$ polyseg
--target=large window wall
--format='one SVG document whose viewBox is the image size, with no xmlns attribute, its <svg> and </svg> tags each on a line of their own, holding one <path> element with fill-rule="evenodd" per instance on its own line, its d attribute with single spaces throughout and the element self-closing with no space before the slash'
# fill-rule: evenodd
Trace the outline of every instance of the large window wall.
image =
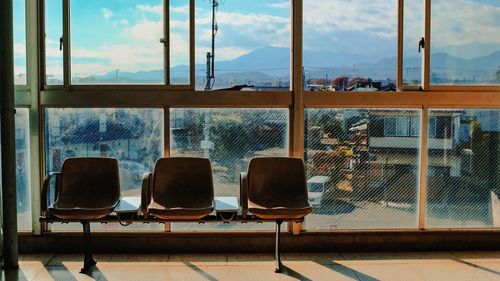
<svg viewBox="0 0 500 281">
<path fill-rule="evenodd" d="M 491 151 L 498 151 L 498 111 L 500 107 L 500 89 L 497 84 L 498 68 L 447 71 L 438 55 L 443 50 L 465 55 L 461 67 L 468 67 L 474 58 L 491 55 L 499 45 L 490 29 L 500 26 L 495 16 L 498 6 L 491 1 L 461 1 L 466 5 L 487 9 L 489 17 L 479 19 L 446 12 L 444 0 L 352 1 L 225 1 L 103 1 L 44 0 L 39 22 L 29 21 L 27 25 L 28 42 L 38 35 L 43 48 L 40 59 L 29 55 L 26 73 L 39 73 L 28 92 L 17 92 L 17 106 L 32 108 L 25 111 L 32 127 L 25 131 L 33 141 L 29 162 L 43 164 L 23 171 L 33 179 L 59 169 L 66 156 L 110 156 L 119 159 L 123 194 L 139 194 L 137 175 L 152 170 L 156 160 L 163 156 L 197 156 L 210 158 L 212 164 L 216 196 L 239 196 L 238 173 L 246 170 L 249 159 L 262 156 L 290 156 L 303 158 L 306 165 L 309 196 L 314 210 L 304 223 L 306 231 L 469 228 L 494 229 L 500 209 L 497 192 L 499 165 Z M 99 230 L 124 231 L 129 229 L 182 231 L 203 230 L 269 230 L 274 226 L 263 224 L 193 224 L 173 224 L 172 226 L 134 224 L 131 229 L 115 225 L 94 225 Z M 470 43 L 463 22 L 474 22 L 491 36 L 477 34 L 481 48 L 474 48 L 475 54 L 459 51 L 460 35 L 465 45 Z M 33 232 L 79 230 L 79 225 L 53 225 L 49 228 L 33 222 Z M 215 64 L 207 66 L 207 52 L 212 52 L 212 9 L 215 5 Z M 31 186 L 32 206 L 38 206 L 37 184 Z M 485 73 L 458 78 L 452 75 L 459 73 Z M 213 66 L 215 79 L 206 77 Z M 453 33 L 448 28 L 454 27 L 463 31 Z M 38 210 L 27 210 L 36 218 Z M 494 65 L 496 59 L 490 58 L 487 65 Z M 442 25 L 447 18 L 453 25 Z M 28 12 L 36 6 L 28 4 Z"/>
</svg>

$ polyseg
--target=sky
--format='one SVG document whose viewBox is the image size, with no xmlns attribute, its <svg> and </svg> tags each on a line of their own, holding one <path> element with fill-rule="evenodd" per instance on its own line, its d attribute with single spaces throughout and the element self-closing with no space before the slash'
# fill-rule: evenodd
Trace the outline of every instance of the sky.
<svg viewBox="0 0 500 281">
<path fill-rule="evenodd" d="M 101 74 L 117 70 L 123 71 L 158 70 L 162 68 L 163 48 L 159 40 L 163 37 L 162 0 L 108 0 L 104 1 L 90 0 L 71 0 L 72 68 L 73 75 Z M 360 54 L 378 59 L 396 56 L 397 15 L 397 0 L 304 0 L 304 56 L 313 51 Z M 217 60 L 231 60 L 264 46 L 290 48 L 290 0 L 220 0 L 217 15 L 219 30 L 217 36 Z M 483 44 L 481 48 L 471 48 L 467 51 L 457 49 L 456 53 L 469 57 L 480 55 L 472 50 L 494 52 L 500 42 L 500 38 L 497 34 L 500 24 L 500 0 L 433 0 L 432 27 L 432 42 L 435 51 L 446 50 L 449 45 L 453 46 Z M 188 0 L 171 0 L 171 39 L 171 66 L 188 64 L 189 45 Z M 55 76 L 62 75 L 62 54 L 59 50 L 59 37 L 62 30 L 61 0 L 46 0 L 49 13 L 46 18 L 47 72 Z M 206 53 L 210 49 L 211 0 L 196 0 L 196 63 L 205 63 Z M 17 74 L 24 72 L 25 42 L 23 0 L 14 0 L 15 28 L 15 70 Z M 421 0 L 405 0 L 405 33 L 416 35 L 404 38 L 412 50 L 422 26 Z M 416 51 L 407 55 L 417 55 Z"/>
</svg>

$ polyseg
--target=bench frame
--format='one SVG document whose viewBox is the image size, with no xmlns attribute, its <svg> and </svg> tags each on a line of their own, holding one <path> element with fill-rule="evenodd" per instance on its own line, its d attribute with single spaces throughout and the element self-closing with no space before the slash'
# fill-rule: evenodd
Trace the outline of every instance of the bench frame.
<svg viewBox="0 0 500 281">
<path fill-rule="evenodd" d="M 132 213 L 125 216 L 114 213 L 102 219 L 89 220 L 61 219 L 53 217 L 48 217 L 44 215 L 39 217 L 40 222 L 49 223 L 81 223 L 83 227 L 84 245 L 84 263 L 80 273 L 87 273 L 91 267 L 98 263 L 93 259 L 92 242 L 92 237 L 90 227 L 90 223 L 99 223 L 118 222 L 123 226 L 127 226 L 133 223 L 159 223 L 182 222 L 200 222 L 198 223 L 215 222 L 228 223 L 228 221 L 220 218 L 217 213 L 215 214 L 211 214 L 199 220 L 164 220 L 150 215 L 146 218 L 142 214 Z M 302 223 L 304 219 L 282 220 L 261 219 L 252 214 L 246 214 L 244 215 L 238 214 L 229 222 L 238 222 L 242 223 L 253 222 L 276 222 L 275 245 L 275 273 L 281 273 L 282 271 L 280 241 L 281 223 L 286 222 Z"/>
</svg>

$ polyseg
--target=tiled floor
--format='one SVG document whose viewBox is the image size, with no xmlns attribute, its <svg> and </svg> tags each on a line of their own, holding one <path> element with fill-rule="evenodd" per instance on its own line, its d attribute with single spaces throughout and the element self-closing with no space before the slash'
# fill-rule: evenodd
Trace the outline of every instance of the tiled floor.
<svg viewBox="0 0 500 281">
<path fill-rule="evenodd" d="M 435 252 L 403 253 L 388 252 L 384 253 L 309 253 L 283 254 L 284 274 L 274 274 L 273 254 L 203 254 L 199 255 L 187 254 L 131 255 L 97 255 L 98 265 L 89 275 L 79 274 L 82 260 L 81 255 L 23 255 L 20 259 L 20 270 L 13 272 L 2 272 L 0 280 L 124 280 L 231 280 L 358 280 L 366 281 L 383 280 L 433 280 L 451 280 L 455 281 L 466 280 L 480 281 L 485 280 L 500 280 L 500 252 Z"/>
</svg>

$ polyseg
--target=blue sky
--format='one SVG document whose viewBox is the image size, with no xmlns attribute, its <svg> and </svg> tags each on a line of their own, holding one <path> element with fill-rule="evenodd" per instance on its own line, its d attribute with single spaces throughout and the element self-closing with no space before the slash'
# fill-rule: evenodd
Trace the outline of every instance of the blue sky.
<svg viewBox="0 0 500 281">
<path fill-rule="evenodd" d="M 161 69 L 163 53 L 159 40 L 162 36 L 162 0 L 110 0 L 104 1 L 72 0 L 72 56 L 73 72 L 83 76 L 98 73 L 105 73 L 116 69 L 132 71 Z M 304 0 L 304 48 L 306 57 L 308 51 L 324 51 L 368 55 L 376 59 L 396 56 L 396 0 Z M 219 30 L 217 37 L 217 60 L 229 60 L 266 46 L 283 47 L 289 48 L 290 32 L 290 0 L 221 0 L 217 15 Z M 472 44 L 481 43 L 490 46 L 484 50 L 491 50 L 500 43 L 500 38 L 497 34 L 500 24 L 500 0 L 433 0 L 433 50 L 445 49 L 449 45 Z M 171 33 L 172 65 L 187 64 L 188 44 L 188 0 L 171 0 Z M 48 73 L 61 73 L 61 54 L 58 50 L 58 38 L 61 28 L 60 7 L 61 0 L 48 0 L 52 14 L 46 18 L 47 31 Z M 209 0 L 196 0 L 196 63 L 203 63 L 210 46 L 210 17 L 211 9 Z M 15 12 L 16 73 L 22 72 L 24 62 L 23 57 L 24 31 L 23 0 L 15 0 Z M 421 17 L 408 17 L 406 30 L 409 34 L 420 27 Z M 415 11 L 422 0 L 407 0 L 408 10 Z"/>
</svg>

